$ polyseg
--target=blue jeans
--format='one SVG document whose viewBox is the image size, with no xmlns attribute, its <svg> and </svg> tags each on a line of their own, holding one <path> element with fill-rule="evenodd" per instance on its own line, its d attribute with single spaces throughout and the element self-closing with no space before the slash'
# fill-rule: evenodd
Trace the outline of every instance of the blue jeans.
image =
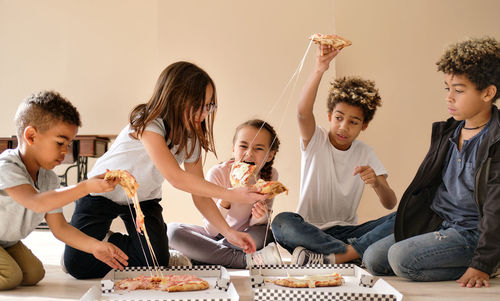
<svg viewBox="0 0 500 301">
<path fill-rule="evenodd" d="M 479 237 L 477 230 L 463 231 L 458 231 L 454 228 L 448 227 L 445 221 L 438 231 L 419 235 L 400 241 L 396 243 L 393 233 L 371 245 L 365 252 L 363 259 L 364 264 L 369 271 L 376 275 L 395 275 L 416 281 L 435 281 L 454 280 L 460 278 L 468 268 L 473 256 Z"/>
<path fill-rule="evenodd" d="M 342 253 L 346 253 L 346 244 L 351 244 L 362 258 L 365 251 L 371 244 L 392 233 L 394 227 L 395 213 L 392 213 L 378 219 L 364 223 L 360 225 L 336 226 L 323 230 L 307 222 L 298 214 L 290 212 L 284 212 L 277 215 L 272 222 L 272 228 L 276 241 L 291 253 L 296 247 L 301 246 L 314 252 L 323 254 Z"/>
</svg>

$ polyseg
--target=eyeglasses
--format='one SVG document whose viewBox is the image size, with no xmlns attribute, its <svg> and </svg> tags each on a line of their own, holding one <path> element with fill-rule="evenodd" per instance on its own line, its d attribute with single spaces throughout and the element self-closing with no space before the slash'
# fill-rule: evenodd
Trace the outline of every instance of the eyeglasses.
<svg viewBox="0 0 500 301">
<path fill-rule="evenodd" d="M 215 102 L 210 102 L 209 104 L 205 104 L 203 107 L 203 110 L 209 114 L 215 111 L 216 108 L 217 110 L 217 106 Z"/>
</svg>

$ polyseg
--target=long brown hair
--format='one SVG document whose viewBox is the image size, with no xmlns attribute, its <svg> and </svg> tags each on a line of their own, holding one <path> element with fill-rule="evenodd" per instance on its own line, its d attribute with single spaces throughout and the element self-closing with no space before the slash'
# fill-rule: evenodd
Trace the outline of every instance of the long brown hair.
<svg viewBox="0 0 500 301">
<path fill-rule="evenodd" d="M 211 85 L 213 89 L 213 95 L 211 101 L 217 105 L 216 89 L 213 81 L 207 73 L 196 65 L 188 62 L 180 61 L 167 66 L 160 75 L 156 83 L 152 96 L 148 102 L 135 107 L 130 114 L 129 120 L 131 127 L 136 133 L 138 138 L 143 133 L 146 126 L 148 124 L 158 117 L 162 119 L 166 128 L 167 133 L 165 139 L 170 140 L 169 148 L 175 145 L 179 146 L 176 153 L 177 154 L 184 150 L 188 158 L 195 152 L 196 143 L 192 143 L 188 151 L 188 141 L 194 138 L 206 152 L 211 151 L 216 155 L 213 134 L 213 123 L 215 115 L 215 110 L 202 121 L 200 127 L 195 125 L 193 118 L 186 118 L 186 114 L 190 114 L 193 112 L 202 112 L 205 104 L 206 90 L 207 86 Z"/>
<path fill-rule="evenodd" d="M 275 156 L 279 149 L 280 141 L 274 128 L 268 123 L 262 120 L 258 119 L 251 119 L 239 125 L 236 129 L 233 139 L 233 146 L 235 142 L 238 134 L 241 129 L 245 127 L 250 126 L 256 129 L 264 129 L 269 132 L 270 136 L 270 152 L 273 151 L 274 155 L 270 161 L 265 163 L 260 172 L 260 177 L 264 180 L 268 181 L 272 180 L 272 166 L 274 162 Z"/>
</svg>

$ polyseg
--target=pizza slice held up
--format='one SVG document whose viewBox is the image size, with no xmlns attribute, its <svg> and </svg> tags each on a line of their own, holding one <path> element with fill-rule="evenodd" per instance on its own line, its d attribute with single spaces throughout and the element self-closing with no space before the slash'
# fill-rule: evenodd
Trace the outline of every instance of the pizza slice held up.
<svg viewBox="0 0 500 301">
<path fill-rule="evenodd" d="M 352 45 L 352 42 L 337 35 L 333 35 L 327 34 L 325 35 L 317 33 L 310 36 L 309 39 L 313 41 L 314 43 L 318 44 L 327 45 L 331 45 L 334 49 L 339 50 L 343 49 L 345 47 Z"/>
</svg>

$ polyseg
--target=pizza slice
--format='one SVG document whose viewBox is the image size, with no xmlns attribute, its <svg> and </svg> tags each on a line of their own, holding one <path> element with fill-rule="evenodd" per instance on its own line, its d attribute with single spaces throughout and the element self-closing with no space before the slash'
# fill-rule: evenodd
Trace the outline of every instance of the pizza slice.
<svg viewBox="0 0 500 301">
<path fill-rule="evenodd" d="M 269 198 L 272 198 L 277 195 L 285 191 L 288 195 L 288 190 L 281 182 L 277 181 L 266 181 L 262 179 L 259 179 L 256 184 L 252 185 L 252 187 L 261 189 L 260 192 L 262 194 L 270 194 Z"/>
<path fill-rule="evenodd" d="M 251 175 L 255 172 L 256 168 L 256 165 L 247 163 L 242 161 L 237 161 L 239 162 L 234 162 L 231 168 L 230 177 L 230 182 L 233 188 L 234 187 L 244 187 L 248 186 L 248 183 Z"/>
<path fill-rule="evenodd" d="M 332 35 L 328 34 L 324 35 L 318 33 L 310 36 L 309 39 L 313 41 L 314 43 L 318 44 L 327 45 L 331 45 L 334 49 L 339 50 L 343 49 L 345 47 L 352 45 L 352 42 L 337 35 Z"/>
<path fill-rule="evenodd" d="M 315 275 L 307 276 L 299 278 L 290 277 L 267 281 L 278 285 L 287 287 L 298 288 L 304 288 L 327 287 L 338 286 L 342 285 L 342 276 L 336 273 L 331 274 L 333 275 Z"/>
<path fill-rule="evenodd" d="M 125 170 L 107 170 L 105 174 L 105 180 L 119 179 L 120 180 L 119 184 L 124 190 L 129 198 L 133 198 L 133 197 L 136 193 L 139 186 L 135 178 L 132 174 Z"/>
<path fill-rule="evenodd" d="M 107 170 L 105 176 L 105 180 L 112 179 L 118 179 L 120 180 L 119 184 L 123 189 L 126 193 L 128 197 L 132 199 L 136 213 L 136 229 L 139 234 L 144 228 L 144 215 L 142 212 L 136 193 L 139 186 L 135 178 L 132 174 L 125 170 Z"/>
</svg>

